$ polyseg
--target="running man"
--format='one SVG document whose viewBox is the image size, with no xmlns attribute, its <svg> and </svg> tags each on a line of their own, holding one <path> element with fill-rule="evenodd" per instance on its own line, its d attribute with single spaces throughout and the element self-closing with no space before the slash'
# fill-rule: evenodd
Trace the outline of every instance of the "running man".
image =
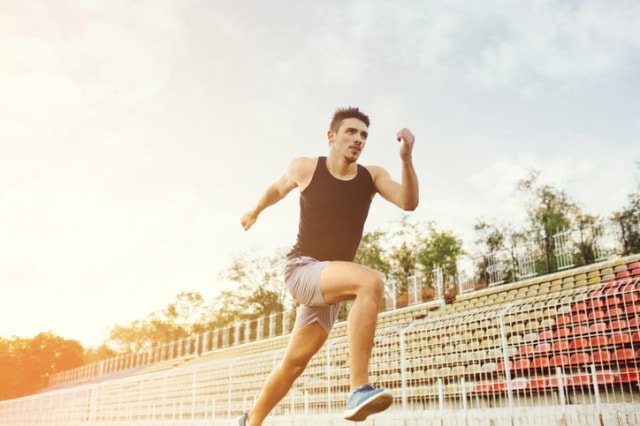
<svg viewBox="0 0 640 426">
<path fill-rule="evenodd" d="M 240 426 L 261 426 L 264 419 L 286 394 L 312 358 L 326 341 L 339 313 L 341 301 L 353 300 L 347 323 L 351 393 L 348 398 L 344 418 L 354 421 L 362 421 L 369 415 L 386 409 L 393 403 L 390 390 L 369 386 L 369 363 L 374 341 L 378 313 L 384 293 L 383 275 L 373 269 L 353 262 L 361 238 L 371 202 L 376 193 L 406 211 L 415 211 L 419 200 L 418 182 L 412 160 L 414 134 L 404 127 L 395 135 L 400 144 L 400 157 L 402 164 L 402 183 L 395 182 L 384 168 L 377 166 L 363 166 L 357 163 L 368 139 L 369 117 L 356 108 L 336 109 L 327 133 L 329 148 L 328 156 L 315 158 L 301 157 L 293 160 L 283 176 L 267 188 L 255 207 L 242 215 L 241 224 L 246 231 L 254 224 L 262 211 L 281 200 L 295 188 L 300 190 L 300 218 L 297 242 L 289 253 L 284 268 L 285 287 L 299 305 L 295 323 L 283 360 L 270 374 L 254 406 L 237 420 Z"/>
</svg>

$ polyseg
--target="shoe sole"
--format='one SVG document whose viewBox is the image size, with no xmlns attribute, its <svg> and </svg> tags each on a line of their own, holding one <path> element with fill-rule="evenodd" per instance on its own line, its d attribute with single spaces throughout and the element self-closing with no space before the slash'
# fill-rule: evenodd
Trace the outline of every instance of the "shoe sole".
<svg viewBox="0 0 640 426">
<path fill-rule="evenodd" d="M 384 391 L 372 396 L 367 400 L 366 400 L 357 407 L 353 409 L 344 411 L 343 419 L 357 422 L 365 420 L 368 416 L 385 410 L 392 404 L 393 396 L 390 391 Z"/>
</svg>

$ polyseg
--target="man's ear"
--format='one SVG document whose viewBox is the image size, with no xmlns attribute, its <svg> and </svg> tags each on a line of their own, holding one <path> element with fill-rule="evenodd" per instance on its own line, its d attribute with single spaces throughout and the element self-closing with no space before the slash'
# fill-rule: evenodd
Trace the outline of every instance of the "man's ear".
<svg viewBox="0 0 640 426">
<path fill-rule="evenodd" d="M 331 144 L 335 139 L 335 133 L 331 130 L 330 129 L 327 133 L 327 136 L 329 144 Z"/>
</svg>

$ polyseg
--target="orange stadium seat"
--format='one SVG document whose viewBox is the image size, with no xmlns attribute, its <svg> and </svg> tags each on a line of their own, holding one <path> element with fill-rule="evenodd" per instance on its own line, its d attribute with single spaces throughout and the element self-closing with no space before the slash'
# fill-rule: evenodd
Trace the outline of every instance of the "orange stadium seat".
<svg viewBox="0 0 640 426">
<path fill-rule="evenodd" d="M 603 371 L 598 371 L 596 374 L 596 380 L 599 385 L 602 385 L 611 384 L 617 381 L 618 377 L 618 373 L 617 373 L 612 370 L 601 370 Z"/>
<path fill-rule="evenodd" d="M 575 386 L 586 386 L 591 384 L 591 375 L 588 373 L 577 373 L 572 375 L 569 379 L 569 381 L 570 385 Z"/>
<path fill-rule="evenodd" d="M 556 319 L 556 325 L 558 326 L 571 324 L 571 316 L 569 315 L 559 315 Z"/>
<path fill-rule="evenodd" d="M 560 328 L 556 330 L 553 336 L 554 336 L 554 339 L 562 339 L 567 337 L 571 335 L 572 333 L 571 329 L 567 328 Z"/>
<path fill-rule="evenodd" d="M 573 336 L 578 336 L 585 335 L 589 334 L 589 327 L 586 325 L 577 325 L 572 329 L 571 334 Z"/>
<path fill-rule="evenodd" d="M 561 384 L 565 386 L 569 385 L 569 378 L 567 375 L 563 374 L 559 377 L 554 375 L 548 379 L 548 386 L 551 387 L 555 388 L 559 386 Z"/>
<path fill-rule="evenodd" d="M 599 363 L 603 364 L 608 363 L 611 361 L 611 353 L 608 351 L 597 351 L 592 354 L 592 359 L 594 363 Z"/>
<path fill-rule="evenodd" d="M 593 347 L 597 347 L 608 346 L 609 344 L 609 337 L 605 335 L 595 335 L 597 336 L 593 336 L 590 340 L 590 346 Z"/>
<path fill-rule="evenodd" d="M 549 359 L 546 357 L 538 357 L 533 360 L 531 367 L 534 369 L 541 369 L 548 368 L 549 366 Z"/>
<path fill-rule="evenodd" d="M 592 310 L 588 315 L 588 321 L 591 322 L 597 321 L 603 319 L 605 316 L 604 312 L 601 311 L 600 308 L 599 308 Z"/>
<path fill-rule="evenodd" d="M 606 332 L 607 331 L 607 327 L 606 323 L 602 322 L 596 322 L 598 323 L 594 323 L 589 326 L 589 332 L 593 334 Z"/>
<path fill-rule="evenodd" d="M 640 371 L 636 368 L 625 368 L 619 370 L 616 380 L 619 383 L 637 383 L 640 379 Z"/>
<path fill-rule="evenodd" d="M 591 363 L 591 356 L 587 353 L 576 353 L 571 355 L 569 363 L 571 365 L 582 365 Z"/>
<path fill-rule="evenodd" d="M 624 319 L 619 319 L 621 320 L 616 320 L 612 321 L 609 325 L 609 329 L 612 330 L 622 330 L 627 328 L 628 324 L 626 320 Z"/>
<path fill-rule="evenodd" d="M 601 299 L 591 299 L 587 304 L 587 308 L 591 311 L 600 309 L 605 306 Z"/>
<path fill-rule="evenodd" d="M 523 370 L 527 370 L 529 369 L 531 365 L 531 361 L 529 359 L 525 358 L 526 359 L 520 359 L 515 361 L 513 365 L 513 370 L 519 370 L 519 371 Z"/>
<path fill-rule="evenodd" d="M 626 348 L 622 349 L 619 349 L 614 352 L 612 358 L 613 361 L 629 361 L 634 360 L 635 357 L 634 350 L 630 348 Z"/>
<path fill-rule="evenodd" d="M 549 340 L 553 339 L 554 332 L 550 330 L 545 330 L 541 332 L 540 331 L 538 338 L 540 341 Z"/>
<path fill-rule="evenodd" d="M 617 279 L 626 278 L 631 276 L 630 271 L 626 270 L 625 271 L 621 271 L 615 274 Z"/>
<path fill-rule="evenodd" d="M 569 350 L 569 345 L 570 347 L 569 341 L 565 340 L 560 340 L 553 343 L 553 352 L 565 352 Z"/>
<path fill-rule="evenodd" d="M 534 376 L 529 379 L 529 389 L 544 389 L 548 387 L 548 380 L 546 377 L 542 376 Z"/>
<path fill-rule="evenodd" d="M 636 343 L 640 343 L 640 332 L 635 332 L 634 334 L 633 332 L 632 339 L 631 337 L 632 342 Z"/>
<path fill-rule="evenodd" d="M 584 312 L 580 312 L 573 315 L 572 316 L 572 323 L 577 324 L 583 323 L 587 322 L 587 318 L 588 318 L 587 314 Z"/>
<path fill-rule="evenodd" d="M 533 350 L 534 355 L 535 354 L 543 354 L 548 353 L 552 351 L 552 344 L 547 342 L 543 343 L 540 343 L 535 346 Z"/>
<path fill-rule="evenodd" d="M 580 337 L 582 338 L 577 338 L 573 340 L 571 340 L 569 345 L 569 349 L 574 350 L 581 349 L 589 346 L 589 340 L 586 338 Z"/>
<path fill-rule="evenodd" d="M 636 303 L 640 299 L 637 293 L 624 293 L 622 297 L 624 304 L 627 305 Z"/>
<path fill-rule="evenodd" d="M 530 345 L 524 345 L 519 348 L 518 353 L 521 356 L 525 356 L 530 355 L 534 353 L 534 347 Z"/>
<path fill-rule="evenodd" d="M 606 315 L 607 317 L 612 318 L 620 317 L 625 315 L 625 311 L 623 308 L 619 307 L 611 307 L 611 308 L 607 310 Z"/>
<path fill-rule="evenodd" d="M 552 367 L 559 367 L 567 365 L 569 362 L 569 357 L 566 355 L 558 355 L 551 357 L 549 361 L 549 366 Z"/>
<path fill-rule="evenodd" d="M 620 332 L 622 333 L 617 333 L 612 335 L 611 338 L 611 344 L 618 346 L 624 345 L 631 342 L 631 337 L 629 333 Z"/>
</svg>

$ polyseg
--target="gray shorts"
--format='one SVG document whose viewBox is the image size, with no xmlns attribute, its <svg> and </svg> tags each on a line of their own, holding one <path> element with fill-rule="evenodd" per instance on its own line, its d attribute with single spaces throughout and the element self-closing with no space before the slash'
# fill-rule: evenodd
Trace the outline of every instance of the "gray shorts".
<svg viewBox="0 0 640 426">
<path fill-rule="evenodd" d="M 329 334 L 339 314 L 341 303 L 333 304 L 326 304 L 323 297 L 320 287 L 320 277 L 324 267 L 330 262 L 326 261 L 319 261 L 313 258 L 305 256 L 301 256 L 287 260 L 283 266 L 285 286 L 287 290 L 296 302 L 300 304 L 298 308 L 294 327 L 299 328 L 318 322 Z"/>
</svg>

